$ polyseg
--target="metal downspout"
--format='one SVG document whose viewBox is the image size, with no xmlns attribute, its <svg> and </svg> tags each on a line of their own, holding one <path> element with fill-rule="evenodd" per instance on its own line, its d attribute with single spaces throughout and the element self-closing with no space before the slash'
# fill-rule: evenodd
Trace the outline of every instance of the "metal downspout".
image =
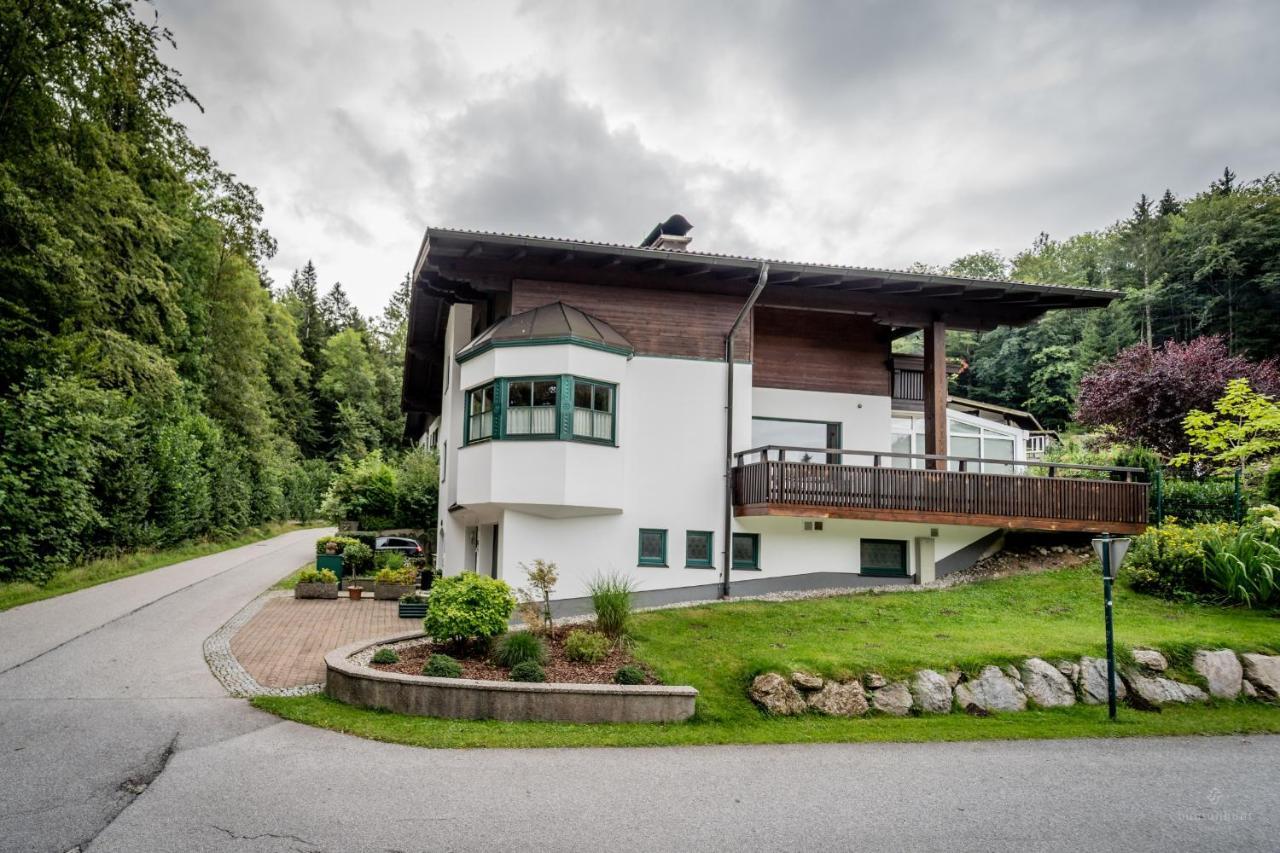
<svg viewBox="0 0 1280 853">
<path fill-rule="evenodd" d="M 754 288 L 739 312 L 725 339 L 725 358 L 727 366 L 726 401 L 725 489 L 722 586 L 721 594 L 724 599 L 731 596 L 733 485 L 733 467 L 734 375 L 735 371 L 734 350 L 734 338 L 739 327 L 758 299 L 768 281 L 769 267 L 768 262 L 763 262 Z"/>
</svg>

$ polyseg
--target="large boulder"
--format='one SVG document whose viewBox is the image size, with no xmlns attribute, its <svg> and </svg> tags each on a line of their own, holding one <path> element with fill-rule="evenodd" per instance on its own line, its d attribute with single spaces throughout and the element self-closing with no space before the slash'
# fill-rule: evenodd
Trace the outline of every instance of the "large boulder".
<svg viewBox="0 0 1280 853">
<path fill-rule="evenodd" d="M 911 691 L 915 705 L 922 713 L 941 714 L 950 713 L 952 706 L 952 695 L 951 686 L 947 678 L 934 670 L 926 669 L 917 672 L 912 682 Z"/>
<path fill-rule="evenodd" d="M 1218 698 L 1235 699 L 1240 693 L 1242 688 L 1243 668 L 1235 653 L 1229 649 L 1218 650 L 1197 650 L 1193 657 L 1193 670 L 1206 680 L 1211 695 Z"/>
<path fill-rule="evenodd" d="M 1270 656 L 1252 653 L 1246 653 L 1241 656 L 1244 677 L 1255 687 L 1259 697 L 1273 701 L 1280 701 L 1280 656 Z"/>
<path fill-rule="evenodd" d="M 972 705 L 987 711 L 1021 711 L 1026 709 L 1026 696 L 1021 682 L 1011 678 L 998 667 L 990 665 L 983 668 L 978 678 L 958 684 L 954 690 L 955 699 L 962 709 Z"/>
<path fill-rule="evenodd" d="M 792 672 L 791 681 L 796 688 L 807 691 L 812 690 L 818 690 L 822 688 L 824 683 L 822 678 L 811 674 L 800 671 Z"/>
<path fill-rule="evenodd" d="M 871 705 L 876 711 L 895 716 L 907 716 L 911 710 L 913 699 L 906 681 L 894 681 L 875 691 L 872 695 Z"/>
<path fill-rule="evenodd" d="M 1164 655 L 1155 650 L 1138 648 L 1132 650 L 1132 655 L 1135 662 L 1141 667 L 1152 672 L 1159 673 L 1168 670 L 1168 662 Z"/>
<path fill-rule="evenodd" d="M 1132 695 L 1131 700 L 1135 705 L 1160 707 L 1169 704 L 1185 704 L 1193 702 L 1204 702 L 1208 700 L 1208 695 L 1198 687 L 1180 682 L 1161 676 L 1151 676 L 1137 669 L 1122 669 L 1123 678 Z"/>
<path fill-rule="evenodd" d="M 1062 707 L 1074 705 L 1076 701 L 1075 690 L 1070 680 L 1058 668 L 1039 658 L 1030 658 L 1023 662 L 1021 669 L 1022 683 L 1027 697 L 1038 706 L 1044 708 Z"/>
<path fill-rule="evenodd" d="M 1081 657 L 1079 664 L 1079 672 L 1077 684 L 1081 699 L 1085 704 L 1096 705 L 1108 703 L 1107 672 L 1107 662 L 1104 658 Z M 1118 701 L 1126 699 L 1127 693 L 1123 680 L 1117 672 L 1116 683 L 1116 695 Z"/>
<path fill-rule="evenodd" d="M 749 693 L 751 699 L 770 714 L 784 716 L 802 714 L 806 709 L 806 703 L 797 690 L 782 676 L 776 673 L 767 673 L 756 677 L 750 686 Z"/>
<path fill-rule="evenodd" d="M 829 716 L 851 717 L 864 715 L 868 709 L 868 704 L 861 684 L 856 681 L 845 683 L 827 681 L 820 690 L 808 696 L 807 702 L 810 709 Z"/>
</svg>

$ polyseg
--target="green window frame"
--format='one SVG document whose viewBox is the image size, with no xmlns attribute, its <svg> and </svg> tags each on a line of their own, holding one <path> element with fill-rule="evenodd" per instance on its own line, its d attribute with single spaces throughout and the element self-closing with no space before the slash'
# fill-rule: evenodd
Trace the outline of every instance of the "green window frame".
<svg viewBox="0 0 1280 853">
<path fill-rule="evenodd" d="M 712 531 L 686 530 L 685 566 L 689 568 L 714 568 L 714 535 Z"/>
<path fill-rule="evenodd" d="M 864 575 L 879 577 L 906 577 L 908 573 L 907 540 L 860 539 L 860 572 Z"/>
<path fill-rule="evenodd" d="M 490 382 L 467 391 L 465 396 L 466 414 L 464 421 L 464 445 L 475 443 L 491 439 L 494 435 L 495 419 L 495 383 Z"/>
<path fill-rule="evenodd" d="M 760 570 L 760 536 L 756 533 L 742 533 L 734 532 L 731 538 L 731 568 L 738 570 Z"/>
<path fill-rule="evenodd" d="M 638 556 L 637 565 L 642 566 L 667 567 L 667 529 L 640 528 L 638 536 Z"/>
<path fill-rule="evenodd" d="M 615 408 L 614 401 L 616 393 L 616 387 L 610 383 L 605 383 L 573 377 L 572 420 L 572 435 L 574 439 L 613 443 L 616 435 Z"/>
<path fill-rule="evenodd" d="M 616 446 L 618 399 L 617 384 L 566 374 L 545 376 L 500 377 L 467 390 L 464 397 L 463 447 L 489 440 L 563 440 Z"/>
</svg>

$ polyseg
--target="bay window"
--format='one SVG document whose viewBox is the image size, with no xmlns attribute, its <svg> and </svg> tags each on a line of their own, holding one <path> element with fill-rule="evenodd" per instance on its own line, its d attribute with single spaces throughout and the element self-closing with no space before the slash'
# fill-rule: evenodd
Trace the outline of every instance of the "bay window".
<svg viewBox="0 0 1280 853">
<path fill-rule="evenodd" d="M 575 379 L 574 384 L 573 417 L 573 436 L 580 438 L 612 441 L 614 435 L 613 390 L 611 385 Z"/>
<path fill-rule="evenodd" d="M 500 378 L 468 390 L 465 399 L 464 439 L 467 445 L 489 440 L 553 439 L 615 444 L 616 434 L 617 387 L 610 383 L 567 375 L 553 376 Z"/>
</svg>

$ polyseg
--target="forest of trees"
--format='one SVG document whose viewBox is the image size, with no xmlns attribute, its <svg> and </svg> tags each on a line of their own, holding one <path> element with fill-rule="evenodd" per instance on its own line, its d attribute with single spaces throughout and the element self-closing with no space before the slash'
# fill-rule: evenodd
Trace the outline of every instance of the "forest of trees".
<svg viewBox="0 0 1280 853">
<path fill-rule="evenodd" d="M 220 168 L 209 152 L 193 143 L 170 109 L 195 99 L 156 54 L 170 34 L 139 19 L 133 3 L 72 0 L 58 3 L 0 3 L 0 543 L 0 579 L 42 580 L 59 567 L 101 554 L 223 535 L 271 520 L 315 517 L 336 462 L 399 446 L 402 428 L 398 402 L 409 284 L 401 282 L 381 317 L 364 318 L 336 283 L 323 292 L 311 263 L 274 288 L 262 265 L 276 250 L 254 190 Z"/>
<path fill-rule="evenodd" d="M 1166 341 L 1186 342 L 1202 336 L 1221 336 L 1231 354 L 1261 360 L 1280 353 L 1280 176 L 1274 173 L 1243 183 L 1229 168 L 1203 192 L 1183 201 L 1166 189 L 1157 202 L 1142 194 L 1128 218 L 1102 229 L 1055 241 L 1043 233 L 1030 248 L 1009 260 L 993 252 L 979 252 L 958 259 L 943 271 L 957 274 L 1113 289 L 1125 294 L 1107 310 L 1051 312 L 1035 324 L 980 334 L 952 332 L 948 341 L 949 355 L 963 359 L 968 366 L 953 382 L 953 393 L 1031 411 L 1049 428 L 1062 428 L 1071 422 L 1080 380 L 1091 367 L 1136 343 L 1157 347 Z"/>
</svg>

